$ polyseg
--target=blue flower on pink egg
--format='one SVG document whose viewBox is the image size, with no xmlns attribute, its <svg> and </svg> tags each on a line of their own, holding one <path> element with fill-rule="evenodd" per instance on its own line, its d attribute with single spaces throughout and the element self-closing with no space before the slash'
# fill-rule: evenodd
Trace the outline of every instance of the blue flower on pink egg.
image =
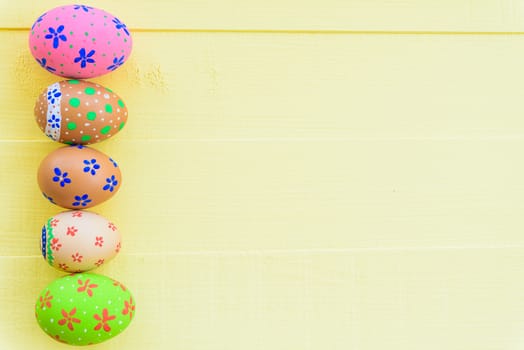
<svg viewBox="0 0 524 350">
<path fill-rule="evenodd" d="M 88 53 L 86 53 L 86 49 L 82 47 L 79 51 L 79 57 L 74 58 L 74 63 L 76 63 L 80 62 L 81 64 L 81 68 L 86 68 L 88 62 L 89 63 L 95 63 L 95 59 L 91 58 L 95 53 L 95 50 L 92 50 Z"/>
<path fill-rule="evenodd" d="M 45 39 L 52 39 L 53 41 L 53 48 L 58 48 L 59 46 L 60 41 L 67 41 L 67 39 L 66 35 L 62 34 L 60 33 L 62 33 L 64 29 L 64 25 L 60 25 L 56 30 L 54 28 L 50 27 L 48 28 L 49 34 L 45 35 Z"/>
<path fill-rule="evenodd" d="M 97 163 L 96 159 L 92 159 L 90 160 L 84 160 L 83 162 L 85 166 L 83 169 L 84 172 L 90 172 L 92 176 L 96 175 L 96 172 L 99 168 L 100 170 L 100 164 Z"/>
<path fill-rule="evenodd" d="M 77 195 L 74 197 L 75 201 L 75 202 L 72 203 L 72 206 L 85 206 L 92 201 L 89 197 L 88 194 L 84 194 L 82 195 Z"/>
<path fill-rule="evenodd" d="M 123 29 L 127 36 L 131 35 L 130 34 L 128 30 L 127 31 L 127 26 L 123 23 L 117 18 L 116 17 L 111 21 L 114 23 L 117 30 Z"/>
<path fill-rule="evenodd" d="M 68 172 L 62 172 L 62 170 L 60 168 L 56 167 L 55 166 L 54 171 L 55 176 L 52 178 L 53 182 L 57 182 L 59 183 L 61 187 L 65 187 L 66 184 L 69 184 L 73 181 L 69 178 L 68 177 Z"/>
<path fill-rule="evenodd" d="M 55 68 L 48 66 L 47 65 L 47 60 L 45 57 L 41 59 L 36 59 L 36 60 L 41 66 L 43 68 L 49 71 L 50 72 L 55 72 L 56 70 Z"/>
<path fill-rule="evenodd" d="M 115 70 L 123 64 L 125 60 L 125 56 L 123 54 L 120 58 L 116 57 L 113 58 L 113 64 L 108 67 L 107 66 L 107 70 L 113 71 Z"/>
<path fill-rule="evenodd" d="M 74 10 L 83 10 L 85 12 L 90 12 L 88 11 L 94 8 L 89 6 L 83 5 L 74 5 Z"/>
<path fill-rule="evenodd" d="M 103 189 L 105 191 L 110 190 L 108 191 L 113 192 L 114 188 L 118 185 L 118 181 L 114 175 L 113 174 L 110 178 L 106 178 L 106 183 Z"/>
<path fill-rule="evenodd" d="M 31 28 L 32 31 L 36 25 L 43 20 L 43 17 L 48 13 L 45 13 L 43 14 L 39 17 L 38 18 L 34 23 Z"/>
</svg>

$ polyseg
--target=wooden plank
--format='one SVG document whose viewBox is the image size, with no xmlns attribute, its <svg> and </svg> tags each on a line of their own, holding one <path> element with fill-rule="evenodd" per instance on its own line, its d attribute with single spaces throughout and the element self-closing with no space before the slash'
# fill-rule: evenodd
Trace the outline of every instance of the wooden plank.
<svg viewBox="0 0 524 350">
<path fill-rule="evenodd" d="M 206 255 L 172 255 L 122 256 L 100 272 L 119 279 L 134 293 L 137 304 L 136 318 L 127 331 L 110 342 L 98 345 L 97 349 L 152 348 L 163 350 L 175 348 L 193 350 L 230 349 L 404 349 L 456 350 L 470 348 L 482 350 L 518 348 L 522 341 L 524 305 L 521 301 L 524 285 L 518 277 L 524 273 L 524 251 L 520 249 L 500 249 L 467 250 L 386 251 L 332 254 L 307 253 Z M 39 330 L 33 315 L 34 300 L 39 291 L 59 275 L 33 258 L 0 258 L 0 295 L 5 311 L 0 314 L 0 347 L 7 349 L 58 349 L 58 345 Z M 15 275 L 11 271 L 24 271 Z"/>
<path fill-rule="evenodd" d="M 481 1 L 459 0 L 378 0 L 374 1 L 362 0 L 334 0 L 314 1 L 280 0 L 228 0 L 224 1 L 202 0 L 181 1 L 159 0 L 152 2 L 130 2 L 122 0 L 115 0 L 108 3 L 100 0 L 96 1 L 86 0 L 84 3 L 105 9 L 125 21 L 130 28 L 141 29 L 225 30 L 332 31 L 443 31 L 522 32 L 524 28 L 524 5 L 512 0 L 485 0 Z M 0 21 L 2 27 L 15 28 L 29 28 L 37 17 L 46 10 L 65 4 L 58 0 L 51 0 L 37 6 L 30 0 L 2 1 L 0 5 Z"/>
<path fill-rule="evenodd" d="M 521 98 L 524 94 L 524 72 L 521 58 L 524 53 L 524 36 L 497 36 L 351 35 L 278 35 L 262 34 L 250 35 L 195 33 L 139 33 L 136 37 L 137 47 L 129 63 L 113 74 L 95 80 L 112 88 L 122 96 L 129 106 L 130 116 L 128 126 L 116 139 L 340 139 L 421 138 L 440 139 L 521 137 L 524 131 Z M 0 72 L 4 78 L 0 84 L 0 102 L 9 113 L 0 113 L 0 138 L 11 140 L 46 140 L 32 119 L 33 103 L 38 93 L 58 78 L 41 69 L 28 52 L 21 32 L 0 32 L 2 43 L 0 54 L 13 59 L 0 61 Z M 172 54 L 157 54 L 167 42 L 171 44 Z"/>
<path fill-rule="evenodd" d="M 361 141 L 253 141 L 207 142 L 136 140 L 121 139 L 98 147 L 120 163 L 123 175 L 123 187 L 113 199 L 93 209 L 117 223 L 123 233 L 125 249 L 130 253 L 162 254 L 180 251 L 223 251 L 307 249 L 340 249 L 456 247 L 522 246 L 524 225 L 522 219 L 524 166 L 520 161 L 524 140 L 423 141 L 419 140 Z M 18 143 L 2 142 L 0 146 L 0 157 L 6 170 L 0 173 L 0 200 L 5 203 L 0 230 L 3 234 L 0 255 L 38 255 L 39 230 L 47 218 L 61 209 L 42 199 L 34 179 L 40 159 L 57 146 L 51 143 Z"/>
</svg>

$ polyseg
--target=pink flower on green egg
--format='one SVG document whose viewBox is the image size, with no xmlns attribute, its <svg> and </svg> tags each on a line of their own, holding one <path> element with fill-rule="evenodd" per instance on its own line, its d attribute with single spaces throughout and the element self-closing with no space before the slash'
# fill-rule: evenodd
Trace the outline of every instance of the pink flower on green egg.
<svg viewBox="0 0 524 350">
<path fill-rule="evenodd" d="M 72 331 L 74 330 L 73 323 L 80 323 L 81 321 L 82 320 L 72 317 L 74 316 L 76 312 L 76 308 L 74 308 L 69 312 L 68 312 L 64 309 L 62 309 L 61 313 L 64 318 L 59 320 L 58 324 L 62 326 L 67 324 L 68 329 Z"/>
<path fill-rule="evenodd" d="M 108 310 L 104 308 L 101 316 L 97 314 L 94 315 L 94 318 L 100 322 L 95 326 L 94 330 L 99 330 L 103 327 L 104 331 L 108 332 L 112 329 L 111 328 L 107 322 L 115 319 L 117 317 L 114 315 L 109 315 Z"/>
<path fill-rule="evenodd" d="M 89 284 L 90 280 L 91 279 L 87 279 L 84 283 L 80 278 L 78 281 L 78 284 L 82 287 L 80 287 L 76 290 L 81 293 L 82 292 L 86 291 L 89 297 L 92 297 L 93 295 L 93 291 L 91 290 L 98 287 L 98 285 L 96 284 Z"/>
<path fill-rule="evenodd" d="M 43 298 L 41 295 L 39 299 L 41 304 L 40 307 L 40 308 L 44 308 L 44 306 L 48 308 L 51 308 L 51 301 L 53 298 L 53 297 L 50 293 L 50 291 L 47 291 Z"/>
<path fill-rule="evenodd" d="M 135 311 L 135 305 L 134 305 L 132 297 L 131 296 L 129 301 L 124 301 L 124 308 L 122 312 L 123 315 L 125 315 L 129 314 L 131 320 L 133 316 L 133 312 Z"/>
</svg>

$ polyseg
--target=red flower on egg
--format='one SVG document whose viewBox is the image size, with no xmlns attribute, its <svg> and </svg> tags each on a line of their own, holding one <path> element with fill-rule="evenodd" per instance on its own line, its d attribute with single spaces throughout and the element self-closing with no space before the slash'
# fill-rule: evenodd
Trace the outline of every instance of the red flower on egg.
<svg viewBox="0 0 524 350">
<path fill-rule="evenodd" d="M 126 287 L 119 282 L 115 280 L 113 280 L 113 286 L 117 286 L 121 288 L 124 291 L 126 291 Z"/>
<path fill-rule="evenodd" d="M 81 279 L 78 279 L 78 284 L 81 286 L 76 290 L 80 293 L 86 291 L 89 297 L 93 297 L 93 293 L 92 289 L 96 288 L 99 286 L 96 284 L 89 284 L 90 280 L 91 279 L 87 279 L 84 283 Z"/>
<path fill-rule="evenodd" d="M 56 340 L 59 342 L 63 343 L 68 344 L 65 340 L 60 339 L 60 336 L 59 335 L 55 335 L 54 338 Z"/>
<path fill-rule="evenodd" d="M 121 242 L 119 242 L 116 247 L 115 251 L 118 253 L 120 251 L 121 247 Z"/>
<path fill-rule="evenodd" d="M 108 225 L 108 229 L 109 227 L 112 231 L 116 231 L 117 229 L 117 228 L 113 223 L 109 223 Z"/>
<path fill-rule="evenodd" d="M 76 253 L 72 255 L 73 262 L 82 262 L 83 256 L 81 255 L 77 252 Z"/>
<path fill-rule="evenodd" d="M 56 219 L 52 219 L 50 223 L 51 227 L 56 227 L 57 225 L 60 221 L 61 220 Z"/>
<path fill-rule="evenodd" d="M 102 247 L 104 242 L 103 238 L 102 236 L 98 236 L 96 237 L 95 246 L 97 246 Z"/>
<path fill-rule="evenodd" d="M 67 264 L 63 263 L 59 263 L 59 268 L 64 270 L 68 270 L 69 268 Z"/>
<path fill-rule="evenodd" d="M 129 314 L 131 320 L 133 316 L 133 312 L 135 311 L 135 306 L 132 298 L 131 296 L 129 301 L 124 301 L 124 309 L 122 310 L 122 314 L 125 315 Z"/>
<path fill-rule="evenodd" d="M 94 318 L 99 321 L 100 321 L 94 328 L 94 330 L 99 330 L 103 327 L 104 331 L 108 332 L 112 329 L 111 328 L 107 322 L 113 320 L 117 317 L 114 315 L 109 315 L 107 308 L 104 308 L 101 316 L 97 314 L 94 315 Z"/>
<path fill-rule="evenodd" d="M 94 264 L 98 267 L 100 267 L 103 263 L 104 265 L 105 260 L 104 259 L 100 259 Z"/>
<path fill-rule="evenodd" d="M 72 213 L 72 217 L 82 217 L 83 213 L 82 211 L 75 211 Z"/>
<path fill-rule="evenodd" d="M 66 234 L 74 237 L 77 232 L 78 232 L 78 229 L 76 227 L 72 226 L 71 227 L 67 227 L 67 232 Z"/>
<path fill-rule="evenodd" d="M 41 304 L 40 306 L 42 310 L 43 309 L 45 305 L 47 308 L 51 308 L 51 301 L 53 298 L 52 294 L 51 296 L 49 289 L 44 296 L 40 296 L 39 300 Z"/>
<path fill-rule="evenodd" d="M 59 251 L 59 250 L 62 246 L 63 245 L 59 243 L 58 244 L 59 240 L 58 238 L 53 238 L 51 241 L 51 249 L 55 251 Z"/>
<path fill-rule="evenodd" d="M 67 327 L 72 331 L 74 330 L 73 323 L 80 323 L 81 321 L 82 320 L 72 317 L 74 316 L 76 312 L 76 308 L 74 308 L 69 312 L 68 312 L 64 309 L 61 310 L 62 316 L 65 318 L 58 320 L 58 324 L 62 326 L 67 324 Z"/>
</svg>

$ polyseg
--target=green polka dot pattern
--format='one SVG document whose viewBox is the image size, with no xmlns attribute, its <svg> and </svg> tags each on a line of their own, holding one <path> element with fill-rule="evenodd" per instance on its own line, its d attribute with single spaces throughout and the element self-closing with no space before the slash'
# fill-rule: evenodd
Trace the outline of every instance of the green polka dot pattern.
<svg viewBox="0 0 524 350">
<path fill-rule="evenodd" d="M 35 104 L 35 114 L 37 122 L 41 130 L 48 135 L 52 134 L 52 139 L 66 144 L 93 144 L 113 136 L 120 131 L 127 120 L 128 115 L 127 108 L 123 100 L 111 90 L 98 84 L 81 80 L 67 80 L 55 84 L 50 90 L 44 90 Z M 56 86 L 57 90 L 53 90 Z"/>
<path fill-rule="evenodd" d="M 86 273 L 82 273 L 65 276 L 55 280 L 42 290 L 36 301 L 35 313 L 38 324 L 50 337 L 62 342 L 75 345 L 84 345 L 100 343 L 121 333 L 129 324 L 135 315 L 135 305 L 133 296 L 127 288 L 119 282 L 98 274 Z"/>
</svg>

